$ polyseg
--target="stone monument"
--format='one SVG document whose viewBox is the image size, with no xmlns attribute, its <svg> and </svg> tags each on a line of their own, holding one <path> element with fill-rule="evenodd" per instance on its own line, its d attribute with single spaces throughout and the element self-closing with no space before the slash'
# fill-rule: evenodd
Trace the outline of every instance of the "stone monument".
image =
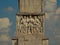
<svg viewBox="0 0 60 45">
<path fill-rule="evenodd" d="M 17 43 L 17 45 L 48 45 L 48 39 L 44 37 L 44 26 L 43 27 L 44 15 L 45 15 L 45 13 L 43 13 L 43 7 L 44 7 L 44 4 L 43 3 L 44 0 L 18 0 L 18 7 L 19 7 L 19 10 L 18 13 L 16 14 L 16 39 L 11 41 L 14 43 L 15 40 L 15 43 Z M 16 39 L 18 39 L 16 40 Z M 14 44 L 13 45 L 14 45 Z M 15 45 L 16 45 L 16 44 Z"/>
</svg>

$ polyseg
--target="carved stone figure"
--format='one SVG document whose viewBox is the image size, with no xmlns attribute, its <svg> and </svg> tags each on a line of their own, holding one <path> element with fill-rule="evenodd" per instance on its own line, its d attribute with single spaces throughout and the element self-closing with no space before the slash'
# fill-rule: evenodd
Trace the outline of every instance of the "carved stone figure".
<svg viewBox="0 0 60 45">
<path fill-rule="evenodd" d="M 41 23 L 38 17 L 36 16 L 22 16 L 24 17 L 20 16 L 20 30 L 23 30 L 20 32 L 24 32 L 22 31 L 29 33 L 33 33 L 35 30 L 35 32 L 39 32 L 41 29 Z"/>
<path fill-rule="evenodd" d="M 33 22 L 34 26 L 34 30 L 35 32 L 39 32 L 40 29 L 38 28 L 41 28 L 41 23 L 39 19 L 37 18 L 39 17 L 34 16 L 34 24 Z"/>
<path fill-rule="evenodd" d="M 34 20 L 32 16 L 30 16 L 29 20 L 32 24 L 34 21 Z"/>
</svg>

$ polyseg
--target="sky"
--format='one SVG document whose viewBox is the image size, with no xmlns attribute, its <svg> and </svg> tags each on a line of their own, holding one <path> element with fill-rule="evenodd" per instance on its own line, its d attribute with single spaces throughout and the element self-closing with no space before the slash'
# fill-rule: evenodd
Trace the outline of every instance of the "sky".
<svg viewBox="0 0 60 45">
<path fill-rule="evenodd" d="M 18 11 L 18 0 L 0 0 L 0 45 L 11 45 L 11 39 L 15 36 L 16 28 L 16 15 Z M 60 0 L 43 0 L 45 1 L 44 5 L 45 5 L 44 9 L 45 13 L 45 18 L 44 21 L 45 19 L 44 24 L 45 36 L 49 38 L 49 45 L 60 45 Z"/>
</svg>

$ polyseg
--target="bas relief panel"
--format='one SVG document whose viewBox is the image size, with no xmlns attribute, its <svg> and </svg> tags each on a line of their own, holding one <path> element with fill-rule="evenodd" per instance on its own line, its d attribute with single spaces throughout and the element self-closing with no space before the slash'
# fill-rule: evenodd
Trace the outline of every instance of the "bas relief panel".
<svg viewBox="0 0 60 45">
<path fill-rule="evenodd" d="M 17 23 L 17 24 L 19 28 L 20 32 L 27 33 L 31 34 L 29 33 L 35 33 L 42 32 L 42 17 L 40 16 L 21 16 L 18 18 L 19 20 Z"/>
</svg>

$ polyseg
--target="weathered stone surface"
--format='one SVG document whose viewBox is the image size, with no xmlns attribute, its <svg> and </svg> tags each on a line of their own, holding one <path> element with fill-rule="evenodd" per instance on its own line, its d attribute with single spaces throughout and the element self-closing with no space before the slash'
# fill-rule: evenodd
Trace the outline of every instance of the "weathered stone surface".
<svg viewBox="0 0 60 45">
<path fill-rule="evenodd" d="M 38 35 L 39 36 L 35 35 L 28 34 L 30 35 L 24 35 L 26 36 L 22 39 L 23 38 L 19 38 L 19 40 L 18 44 L 21 45 L 42 45 L 42 38 L 40 34 L 40 36 Z"/>
<path fill-rule="evenodd" d="M 39 34 L 43 32 L 43 28 L 42 30 L 43 26 L 42 27 L 43 23 L 43 19 L 42 21 L 43 16 L 17 16 L 16 20 L 17 18 L 17 30 L 20 30 L 18 31 L 21 35 L 22 33 L 27 34 L 31 34 L 31 33 L 33 34 L 38 33 L 36 34 L 40 33 Z M 19 19 L 18 20 L 18 18 L 19 18 Z"/>
<path fill-rule="evenodd" d="M 41 13 L 41 8 L 43 7 L 41 7 L 43 3 L 42 4 L 42 0 L 20 0 L 20 12 L 24 12 L 25 14 L 25 12 L 30 13 Z"/>
<path fill-rule="evenodd" d="M 43 40 L 44 36 L 43 25 L 43 18 L 44 14 L 43 16 L 42 11 L 43 6 L 42 8 L 43 3 L 42 0 L 19 0 L 19 4 L 18 2 L 19 6 L 19 12 L 20 10 L 19 14 L 16 15 L 16 37 L 18 40 L 18 45 L 44 45 L 48 44 L 48 40 Z M 21 16 L 21 14 L 22 14 L 22 15 Z"/>
<path fill-rule="evenodd" d="M 20 16 L 22 15 L 17 16 L 19 15 L 16 16 L 17 21 L 18 21 L 16 25 L 17 25 L 17 35 L 18 41 L 18 45 L 42 45 L 44 43 L 42 42 L 43 36 L 43 32 L 44 34 L 43 29 L 43 25 L 42 27 L 43 23 L 43 19 L 42 21 L 43 17 L 44 16 L 37 15 L 39 16 L 31 16 L 33 15 L 29 16 L 31 15 L 27 16 L 22 16 L 24 15 Z"/>
</svg>

